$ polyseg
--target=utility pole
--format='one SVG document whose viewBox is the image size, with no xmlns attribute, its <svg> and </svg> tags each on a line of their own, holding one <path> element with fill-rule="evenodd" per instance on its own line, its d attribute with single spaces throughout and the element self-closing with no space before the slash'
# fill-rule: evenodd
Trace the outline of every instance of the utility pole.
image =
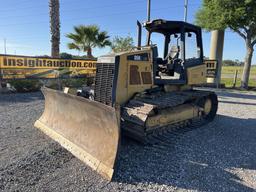
<svg viewBox="0 0 256 192">
<path fill-rule="evenodd" d="M 149 22 L 151 18 L 150 19 L 151 13 L 151 0 L 148 0 L 147 9 L 147 21 Z"/>
<path fill-rule="evenodd" d="M 4 38 L 4 50 L 5 56 L 7 53 L 6 42 L 6 38 Z"/>
<path fill-rule="evenodd" d="M 3 69 L 1 68 L 1 64 L 0 67 L 0 90 L 1 92 L 1 88 L 5 87 L 6 84 L 5 83 L 3 79 Z M 6 45 L 6 40 L 4 37 L 4 48 L 5 56 L 7 52 Z"/>
<path fill-rule="evenodd" d="M 184 22 L 187 22 L 187 18 L 188 4 L 188 0 L 185 0 L 184 7 Z"/>
<path fill-rule="evenodd" d="M 211 32 L 211 42 L 210 55 L 209 59 L 216 60 L 218 61 L 217 72 L 217 76 L 214 78 L 207 78 L 207 83 L 211 83 L 216 84 L 217 89 L 218 88 L 221 82 L 221 74 L 222 64 L 223 54 L 224 42 L 225 30 L 215 30 Z"/>
<path fill-rule="evenodd" d="M 147 22 L 150 22 L 151 18 L 151 0 L 148 0 L 147 3 Z M 148 31 L 147 36 L 147 45 L 151 44 L 150 43 L 150 34 Z"/>
</svg>

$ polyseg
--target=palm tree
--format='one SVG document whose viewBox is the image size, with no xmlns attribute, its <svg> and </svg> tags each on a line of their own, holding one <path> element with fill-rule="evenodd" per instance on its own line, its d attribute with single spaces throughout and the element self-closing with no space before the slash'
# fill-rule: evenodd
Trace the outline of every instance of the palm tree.
<svg viewBox="0 0 256 192">
<path fill-rule="evenodd" d="M 59 56 L 59 52 L 60 52 L 59 48 L 60 42 L 60 16 L 59 9 L 60 7 L 59 0 L 49 0 L 50 17 L 50 21 L 51 39 L 51 53 L 52 57 L 54 57 L 58 58 Z"/>
<path fill-rule="evenodd" d="M 100 31 L 99 27 L 96 25 L 91 25 L 85 26 L 86 25 L 82 25 L 78 26 L 75 26 L 74 29 L 74 33 L 70 33 L 65 36 L 67 37 L 73 41 L 74 42 L 68 43 L 68 48 L 70 49 L 74 49 L 85 52 L 87 53 L 87 57 L 89 58 L 93 58 L 92 51 L 93 48 L 97 47 L 102 48 L 106 46 L 110 46 L 112 44 L 111 43 L 108 36 L 106 31 Z"/>
</svg>

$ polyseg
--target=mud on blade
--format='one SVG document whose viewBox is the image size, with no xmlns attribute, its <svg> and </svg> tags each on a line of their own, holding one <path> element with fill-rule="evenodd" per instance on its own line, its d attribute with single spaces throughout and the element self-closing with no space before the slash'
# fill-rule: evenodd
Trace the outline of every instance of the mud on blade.
<svg viewBox="0 0 256 192">
<path fill-rule="evenodd" d="M 41 130 L 68 150 L 75 156 L 84 162 L 96 171 L 109 180 L 111 180 L 113 174 L 115 161 L 117 154 L 120 133 L 118 119 L 118 112 L 113 108 L 94 101 L 92 101 L 79 97 L 71 95 L 58 91 L 46 88 L 42 88 L 45 99 L 45 108 L 42 116 L 35 122 L 35 126 Z"/>
</svg>

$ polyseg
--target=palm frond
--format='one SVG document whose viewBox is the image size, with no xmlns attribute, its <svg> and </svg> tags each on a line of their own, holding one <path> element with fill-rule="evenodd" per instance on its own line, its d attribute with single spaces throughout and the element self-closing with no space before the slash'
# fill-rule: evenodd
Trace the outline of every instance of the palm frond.
<svg viewBox="0 0 256 192">
<path fill-rule="evenodd" d="M 110 39 L 109 41 L 110 35 L 109 37 L 106 31 L 104 31 L 100 32 L 97 36 L 97 46 L 101 47 L 110 46 L 111 46 L 111 44 Z"/>
<path fill-rule="evenodd" d="M 74 26 L 74 31 L 73 33 L 69 33 L 65 36 L 73 41 L 67 45 L 72 49 L 77 49 L 88 53 L 88 50 L 90 50 L 95 47 L 100 47 L 100 48 L 111 45 L 111 43 L 109 39 L 110 37 L 108 36 L 106 31 L 103 31 L 101 32 L 99 27 L 96 25 L 88 25 L 86 26 L 84 25 Z"/>
<path fill-rule="evenodd" d="M 80 50 L 80 47 L 77 45 L 73 43 L 68 43 L 68 48 L 71 49 Z"/>
</svg>

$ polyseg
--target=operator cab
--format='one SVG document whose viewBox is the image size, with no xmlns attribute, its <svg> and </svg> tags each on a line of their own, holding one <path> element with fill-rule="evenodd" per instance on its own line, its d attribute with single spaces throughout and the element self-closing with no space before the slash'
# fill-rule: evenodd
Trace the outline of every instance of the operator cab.
<svg viewBox="0 0 256 192">
<path fill-rule="evenodd" d="M 192 67 L 203 64 L 203 52 L 202 43 L 201 28 L 191 24 L 185 22 L 179 21 L 168 21 L 159 19 L 148 22 L 143 25 L 148 30 L 148 36 L 147 45 L 152 45 L 153 49 L 154 67 L 154 80 L 155 84 L 187 84 L 187 68 Z M 162 55 L 158 55 L 158 50 L 155 44 L 157 44 L 160 52 L 161 51 L 164 53 Z M 164 47 L 160 47 L 161 43 Z"/>
</svg>

